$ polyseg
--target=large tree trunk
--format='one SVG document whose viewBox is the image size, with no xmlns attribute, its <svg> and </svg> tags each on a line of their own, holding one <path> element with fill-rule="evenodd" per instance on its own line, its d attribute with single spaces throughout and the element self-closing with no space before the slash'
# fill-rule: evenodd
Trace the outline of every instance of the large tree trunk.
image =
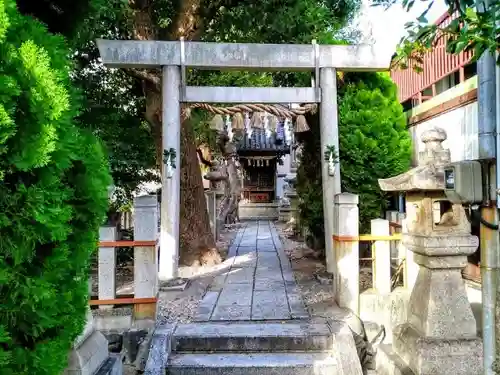
<svg viewBox="0 0 500 375">
<path fill-rule="evenodd" d="M 180 222 L 180 242 L 181 248 L 180 259 L 180 263 L 185 265 L 212 264 L 220 263 L 221 258 L 216 248 L 214 238 L 210 226 L 200 167 L 196 150 L 194 134 L 190 121 L 183 116 L 181 131 L 181 177 Z"/>
<path fill-rule="evenodd" d="M 186 117 L 182 115 L 181 122 L 181 171 L 180 181 L 181 185 L 180 210 L 180 265 L 210 264 L 220 263 L 221 258 L 215 246 L 215 242 L 210 227 L 200 168 L 197 156 L 192 125 Z M 128 71 L 133 75 L 141 79 L 146 100 L 146 118 L 152 127 L 155 137 L 156 153 L 158 166 L 162 165 L 163 152 L 161 137 L 161 80 L 158 72 Z M 177 3 L 178 8 L 167 35 L 161 35 L 162 39 L 177 40 L 183 35 L 187 41 L 196 38 L 202 31 L 202 24 L 200 0 L 182 0 Z M 158 29 L 154 23 L 152 13 L 154 2 L 150 0 L 129 0 L 129 5 L 133 12 L 133 34 L 136 39 L 143 40 L 158 39 Z"/>
<path fill-rule="evenodd" d="M 238 208 L 241 196 L 240 165 L 237 159 L 236 146 L 233 142 L 231 142 L 226 131 L 219 131 L 217 144 L 224 158 L 223 164 L 207 162 L 203 157 L 200 150 L 200 157 L 203 163 L 212 167 L 211 171 L 205 175 L 205 179 L 215 182 L 223 182 L 225 186 L 224 191 L 224 197 L 220 204 L 217 221 L 217 227 L 221 228 L 226 224 L 234 224 L 239 221 Z"/>
</svg>

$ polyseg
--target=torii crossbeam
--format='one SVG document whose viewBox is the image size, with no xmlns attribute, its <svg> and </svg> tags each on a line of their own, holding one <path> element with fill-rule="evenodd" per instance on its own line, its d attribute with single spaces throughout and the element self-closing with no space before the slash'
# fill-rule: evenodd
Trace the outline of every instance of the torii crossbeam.
<svg viewBox="0 0 500 375">
<path fill-rule="evenodd" d="M 364 45 L 327 45 L 220 43 L 174 41 L 123 41 L 98 39 L 97 43 L 104 65 L 116 68 L 162 68 L 163 75 L 162 84 L 162 134 L 163 150 L 174 150 L 173 155 L 180 155 L 180 103 L 206 102 L 219 103 L 320 103 L 320 121 L 322 154 L 333 146 L 338 153 L 339 148 L 338 131 L 337 92 L 336 70 L 345 71 L 380 71 L 389 69 L 390 56 L 377 52 L 374 46 Z M 315 73 L 315 87 L 279 88 L 189 87 L 183 80 L 185 67 L 211 70 L 310 71 Z M 162 174 L 162 193 L 159 276 L 163 281 L 177 276 L 179 248 L 180 176 L 179 167 L 168 171 L 164 164 Z M 333 250 L 333 227 L 339 223 L 334 223 L 333 210 L 334 196 L 341 192 L 340 166 L 337 162 L 334 174 L 329 168 L 327 160 L 322 160 L 322 180 L 327 270 L 337 276 L 336 259 Z"/>
</svg>

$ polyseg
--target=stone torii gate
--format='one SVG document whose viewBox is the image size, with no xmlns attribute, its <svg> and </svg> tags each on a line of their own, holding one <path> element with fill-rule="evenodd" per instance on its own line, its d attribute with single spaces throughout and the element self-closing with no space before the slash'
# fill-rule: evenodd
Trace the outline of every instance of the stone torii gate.
<svg viewBox="0 0 500 375">
<path fill-rule="evenodd" d="M 179 250 L 180 170 L 173 159 L 180 154 L 180 103 L 320 103 L 320 122 L 322 155 L 332 149 L 339 151 L 336 71 L 375 71 L 388 70 L 390 63 L 390 55 L 384 56 L 369 45 L 326 45 L 223 43 L 171 41 L 123 41 L 98 39 L 97 43 L 104 65 L 116 68 L 162 68 L 162 141 L 163 149 L 173 162 L 162 165 L 162 190 L 159 279 L 166 280 L 177 277 Z M 193 87 L 185 85 L 185 68 L 212 70 L 234 69 L 245 71 L 310 71 L 315 73 L 314 87 L 267 87 Z M 334 196 L 341 192 L 340 166 L 337 161 L 333 171 L 329 168 L 328 161 L 322 158 L 322 179 L 326 254 L 328 271 L 336 275 L 336 264 L 333 252 L 333 229 L 335 224 L 333 214 Z"/>
</svg>

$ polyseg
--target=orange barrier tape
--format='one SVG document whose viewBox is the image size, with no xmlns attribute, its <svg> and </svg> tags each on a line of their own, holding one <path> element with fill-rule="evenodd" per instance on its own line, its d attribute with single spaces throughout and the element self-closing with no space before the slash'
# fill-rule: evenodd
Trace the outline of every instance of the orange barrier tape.
<svg viewBox="0 0 500 375">
<path fill-rule="evenodd" d="M 153 304 L 157 302 L 157 298 L 156 297 L 153 297 L 149 298 L 122 298 L 102 300 L 91 300 L 89 301 L 89 305 L 93 306 L 98 305 L 109 305 L 138 304 Z"/>
<path fill-rule="evenodd" d="M 357 236 L 341 236 L 333 235 L 332 237 L 334 241 L 341 242 L 350 242 L 373 241 L 394 241 L 402 239 L 402 233 L 395 233 L 397 234 L 390 235 L 384 236 L 386 235 L 378 235 L 364 234 Z"/>
<path fill-rule="evenodd" d="M 138 241 L 124 240 L 122 241 L 100 241 L 99 243 L 99 247 L 143 247 L 156 246 L 157 242 L 158 241 Z"/>
</svg>

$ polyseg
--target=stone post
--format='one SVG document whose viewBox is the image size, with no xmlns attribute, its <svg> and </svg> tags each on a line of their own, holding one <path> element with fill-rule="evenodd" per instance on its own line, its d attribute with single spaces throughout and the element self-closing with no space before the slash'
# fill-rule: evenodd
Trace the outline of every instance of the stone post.
<svg viewBox="0 0 500 375">
<path fill-rule="evenodd" d="M 391 291 L 391 254 L 390 241 L 384 240 L 376 240 L 372 247 L 373 267 L 373 286 L 378 293 L 382 295 L 388 295 Z M 389 236 L 389 221 L 382 219 L 373 219 L 371 222 L 371 234 L 375 236 Z"/>
<path fill-rule="evenodd" d="M 98 300 L 111 300 L 116 298 L 116 281 L 115 277 L 116 271 L 116 247 L 99 247 L 98 252 Z M 116 241 L 117 237 L 117 228 L 112 226 L 108 226 L 104 227 L 100 227 L 99 232 L 100 241 Z M 112 309 L 114 305 L 99 305 L 99 309 Z"/>
<path fill-rule="evenodd" d="M 398 242 L 396 241 L 390 241 L 390 257 L 393 258 L 397 258 L 399 257 L 398 250 Z M 389 222 L 389 224 L 392 223 L 398 223 L 398 214 L 400 214 L 396 211 L 386 211 L 386 218 Z M 397 233 L 397 229 L 390 225 L 389 226 L 389 232 L 391 235 Z M 395 263 L 399 264 L 400 260 L 392 260 L 391 258 L 391 264 Z"/>
<path fill-rule="evenodd" d="M 399 263 L 406 259 L 406 250 L 402 244 L 402 241 L 397 241 L 397 256 L 399 259 Z M 402 212 L 398 212 L 397 214 L 397 218 L 396 222 L 401 225 L 401 227 L 399 231 L 399 233 L 403 233 L 403 222 L 406 218 L 406 214 Z"/>
<path fill-rule="evenodd" d="M 410 291 L 412 290 L 415 284 L 417 277 L 419 269 L 418 265 L 414 259 L 414 254 L 411 250 L 407 249 L 401 240 L 399 250 L 400 254 L 404 254 L 405 258 L 405 283 L 406 288 Z M 406 218 L 401 221 L 402 228 L 402 234 L 404 235 L 408 233 L 407 226 L 407 220 Z"/>
<path fill-rule="evenodd" d="M 180 191 L 180 76 L 180 66 L 163 66 L 162 93 L 162 143 L 164 152 L 168 155 L 164 159 L 162 170 L 161 224 L 160 239 L 160 253 L 159 276 L 161 280 L 168 280 L 177 277 L 179 249 Z"/>
<path fill-rule="evenodd" d="M 214 190 L 209 190 L 205 192 L 205 196 L 207 201 L 207 208 L 211 227 L 213 236 L 216 241 L 218 240 L 217 215 L 217 202 L 216 191 Z"/>
<path fill-rule="evenodd" d="M 336 299 L 339 306 L 350 309 L 357 314 L 359 313 L 359 243 L 357 239 L 359 232 L 358 221 L 359 223 L 358 195 L 347 193 L 336 194 L 334 200 L 334 210 L 335 220 L 334 235 L 336 239 L 333 243 L 337 272 L 334 276 L 334 287 L 336 291 Z"/>
<path fill-rule="evenodd" d="M 442 143 L 446 138 L 446 133 L 441 128 L 433 128 L 421 134 L 426 149 L 420 153 L 417 167 L 399 176 L 378 181 L 383 191 L 406 191 L 407 230 L 403 235 L 402 244 L 412 252 L 414 261 L 420 266 L 413 290 L 409 301 L 407 321 L 393 329 L 393 348 L 381 344 L 377 360 L 377 374 L 384 375 L 404 372 L 408 367 L 417 375 L 453 374 L 458 375 L 479 375 L 483 373 L 482 356 L 482 340 L 477 336 L 476 323 L 467 295 L 461 272 L 467 263 L 467 256 L 475 252 L 479 243 L 477 237 L 470 234 L 471 228 L 463 206 L 449 202 L 444 193 L 444 167 L 450 163 L 450 151 L 443 148 Z"/>
<path fill-rule="evenodd" d="M 138 246 L 134 248 L 134 298 L 147 298 L 156 297 L 158 290 L 158 279 L 156 246 Z M 158 206 L 156 195 L 147 195 L 134 198 L 134 241 L 156 241 L 157 237 Z M 154 318 L 156 310 L 156 304 L 136 304 L 134 306 L 136 319 L 145 317 Z"/>
<path fill-rule="evenodd" d="M 335 164 L 335 172 L 333 176 L 330 174 L 328 163 L 324 157 L 324 153 L 329 146 L 333 146 L 338 154 L 339 150 L 338 119 L 337 96 L 337 84 L 336 69 L 332 68 L 320 68 L 320 82 L 322 98 L 320 108 L 320 128 L 321 150 L 322 179 L 324 219 L 325 237 L 325 249 L 326 255 L 327 271 L 334 274 L 339 271 L 336 268 L 335 257 L 333 253 L 333 230 L 334 226 L 333 203 L 335 195 L 341 193 L 340 174 L 340 163 Z"/>
</svg>

